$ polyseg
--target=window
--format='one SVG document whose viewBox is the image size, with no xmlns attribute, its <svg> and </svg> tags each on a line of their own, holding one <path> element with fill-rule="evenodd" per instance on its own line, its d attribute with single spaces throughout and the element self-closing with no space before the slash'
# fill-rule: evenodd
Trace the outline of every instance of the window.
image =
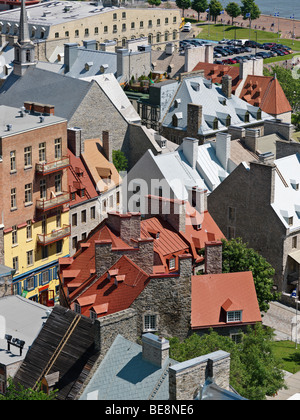
<svg viewBox="0 0 300 420">
<path fill-rule="evenodd" d="M 166 16 L 165 20 L 165 24 L 168 24 L 169 22 L 168 18 Z"/>
<path fill-rule="evenodd" d="M 76 236 L 72 238 L 72 245 L 73 249 L 76 249 L 77 247 L 77 236 Z"/>
<path fill-rule="evenodd" d="M 87 28 L 85 28 L 85 36 L 88 36 L 89 34 L 89 29 Z"/>
<path fill-rule="evenodd" d="M 116 33 L 117 31 L 117 25 L 113 25 L 113 33 Z"/>
<path fill-rule="evenodd" d="M 44 142 L 39 144 L 39 162 L 45 162 L 46 160 L 46 143 Z"/>
<path fill-rule="evenodd" d="M 13 260 L 13 268 L 17 273 L 19 270 L 19 264 L 18 257 L 14 257 Z"/>
<path fill-rule="evenodd" d="M 91 207 L 90 211 L 90 215 L 91 219 L 95 219 L 96 215 L 96 210 L 94 205 L 93 207 Z"/>
<path fill-rule="evenodd" d="M 232 207 L 228 207 L 228 218 L 230 221 L 234 221 L 236 217 L 236 209 Z"/>
<path fill-rule="evenodd" d="M 156 331 L 157 328 L 156 323 L 156 315 L 145 315 L 144 318 L 144 331 Z"/>
<path fill-rule="evenodd" d="M 57 211 L 56 220 L 56 226 L 57 228 L 61 228 L 61 214 L 60 210 Z"/>
<path fill-rule="evenodd" d="M 42 259 L 47 259 L 49 255 L 48 248 L 48 246 L 44 246 L 43 248 L 42 246 Z"/>
<path fill-rule="evenodd" d="M 17 207 L 16 200 L 16 188 L 12 188 L 11 191 L 11 209 L 15 209 Z"/>
<path fill-rule="evenodd" d="M 124 22 L 122 25 L 122 31 L 126 31 L 126 25 Z"/>
<path fill-rule="evenodd" d="M 26 50 L 26 61 L 29 62 L 31 61 L 31 54 L 30 50 Z"/>
<path fill-rule="evenodd" d="M 169 260 L 169 268 L 170 270 L 175 269 L 175 265 L 176 261 L 175 258 L 173 258 Z"/>
<path fill-rule="evenodd" d="M 235 227 L 229 226 L 227 228 L 227 237 L 228 239 L 235 238 Z"/>
<path fill-rule="evenodd" d="M 165 37 L 165 41 L 169 41 L 168 40 L 169 33 L 167 32 L 165 32 L 165 36 L 163 37 Z"/>
<path fill-rule="evenodd" d="M 160 19 L 157 19 L 157 24 L 159 27 L 160 23 Z"/>
<path fill-rule="evenodd" d="M 42 273 L 42 280 L 41 278 L 42 285 L 44 285 L 48 283 L 49 281 L 49 272 L 48 270 L 43 272 Z"/>
<path fill-rule="evenodd" d="M 160 33 L 157 33 L 156 38 L 156 42 L 159 43 L 160 41 Z"/>
<path fill-rule="evenodd" d="M 148 23 L 148 27 L 152 27 L 152 20 L 149 20 Z"/>
<path fill-rule="evenodd" d="M 61 175 L 59 174 L 57 175 L 55 175 L 55 191 L 56 193 L 60 193 L 62 190 L 61 179 Z"/>
<path fill-rule="evenodd" d="M 81 213 L 81 221 L 82 223 L 86 223 L 87 220 L 86 215 L 86 210 L 83 210 Z"/>
<path fill-rule="evenodd" d="M 176 40 L 177 36 L 177 32 L 175 31 L 173 31 L 173 40 Z"/>
<path fill-rule="evenodd" d="M 297 236 L 293 236 L 295 237 L 292 237 L 292 248 L 297 248 Z"/>
<path fill-rule="evenodd" d="M 216 117 L 213 122 L 213 130 L 218 130 L 218 120 Z"/>
<path fill-rule="evenodd" d="M 244 121 L 245 123 L 249 123 L 249 114 L 248 110 L 245 114 Z"/>
<path fill-rule="evenodd" d="M 57 31 L 55 34 L 55 38 L 59 38 L 59 33 Z"/>
<path fill-rule="evenodd" d="M 31 250 L 26 253 L 27 255 L 27 266 L 29 266 L 33 265 L 33 250 Z"/>
<path fill-rule="evenodd" d="M 26 239 L 29 240 L 27 239 L 32 239 L 32 222 L 33 221 L 29 220 L 25 223 L 27 223 L 26 230 Z"/>
<path fill-rule="evenodd" d="M 173 18 L 173 23 L 176 23 L 177 19 L 175 15 Z"/>
<path fill-rule="evenodd" d="M 56 254 L 58 254 L 62 253 L 63 243 L 63 241 L 61 240 L 57 242 L 56 243 Z"/>
<path fill-rule="evenodd" d="M 79 30 L 75 30 L 75 37 L 79 37 Z"/>
<path fill-rule="evenodd" d="M 79 314 L 81 314 L 81 307 L 78 303 L 74 303 L 74 311 Z"/>
<path fill-rule="evenodd" d="M 116 193 L 116 201 L 117 205 L 120 204 L 120 193 L 118 190 Z"/>
<path fill-rule="evenodd" d="M 25 290 L 33 290 L 34 288 L 34 276 L 33 276 L 27 279 L 27 289 Z"/>
<path fill-rule="evenodd" d="M 241 322 L 242 320 L 242 311 L 229 311 L 231 312 L 227 312 L 227 322 Z"/>
<path fill-rule="evenodd" d="M 288 218 L 288 222 L 289 226 L 292 226 L 293 224 L 293 216 Z"/>
<path fill-rule="evenodd" d="M 42 234 L 44 235 L 46 234 L 47 222 L 47 216 L 45 215 L 43 215 L 42 220 Z"/>
<path fill-rule="evenodd" d="M 126 12 L 122 12 L 122 19 L 126 19 Z"/>
<path fill-rule="evenodd" d="M 72 226 L 77 226 L 77 214 L 73 214 L 72 217 Z"/>
<path fill-rule="evenodd" d="M 86 240 L 87 236 L 87 233 L 85 232 L 83 233 L 82 234 L 82 238 L 81 238 L 83 241 Z"/>
<path fill-rule="evenodd" d="M 65 31 L 65 37 L 69 37 L 69 31 Z"/>
<path fill-rule="evenodd" d="M 32 150 L 31 146 L 24 148 L 24 164 L 25 168 L 27 167 L 31 167 L 32 165 Z"/>
<path fill-rule="evenodd" d="M 55 139 L 55 159 L 61 159 L 62 155 L 62 140 L 60 137 L 59 139 Z"/>
<path fill-rule="evenodd" d="M 44 179 L 40 180 L 40 199 L 46 199 L 46 181 L 47 180 Z"/>
<path fill-rule="evenodd" d="M 104 26 L 104 33 L 107 33 L 108 31 L 108 26 Z"/>
<path fill-rule="evenodd" d="M 140 21 L 140 28 L 143 28 L 144 26 L 143 21 Z"/>
<path fill-rule="evenodd" d="M 100 28 L 96 27 L 94 29 L 94 34 L 98 35 L 97 34 L 99 33 L 99 29 Z"/>
<path fill-rule="evenodd" d="M 11 151 L 10 154 L 10 168 L 11 172 L 15 172 L 16 170 L 16 151 Z"/>
<path fill-rule="evenodd" d="M 230 334 L 230 338 L 237 344 L 241 343 L 243 340 L 243 333 L 232 333 L 234 334 Z"/>
<path fill-rule="evenodd" d="M 28 204 L 32 203 L 32 184 L 26 184 L 25 187 L 25 205 Z"/>
<path fill-rule="evenodd" d="M 114 13 L 113 16 L 113 20 L 117 20 L 117 13 Z"/>
<path fill-rule="evenodd" d="M 90 319 L 92 320 L 96 320 L 97 318 L 97 313 L 95 311 L 91 310 L 90 311 Z"/>
<path fill-rule="evenodd" d="M 131 29 L 135 29 L 135 22 L 131 22 Z"/>
</svg>

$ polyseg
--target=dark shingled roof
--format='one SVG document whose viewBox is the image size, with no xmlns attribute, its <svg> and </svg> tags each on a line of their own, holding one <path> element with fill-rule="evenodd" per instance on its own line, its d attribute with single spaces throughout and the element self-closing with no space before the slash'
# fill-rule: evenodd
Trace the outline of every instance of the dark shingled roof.
<svg viewBox="0 0 300 420">
<path fill-rule="evenodd" d="M 55 115 L 70 120 L 76 110 L 88 92 L 93 82 L 88 82 L 34 67 L 30 67 L 22 77 L 11 74 L 2 86 L 0 90 L 0 105 L 4 105 L 19 108 L 23 106 L 25 101 L 41 103 L 55 105 Z"/>
<path fill-rule="evenodd" d="M 55 306 L 45 324 L 29 350 L 24 361 L 17 372 L 14 378 L 15 384 L 20 384 L 27 388 L 32 388 L 43 379 L 46 374 L 52 374 L 59 371 L 59 380 L 55 387 L 58 391 L 56 398 L 62 400 L 73 400 L 81 389 L 83 383 L 98 357 L 100 353 L 95 346 L 95 340 L 98 324 L 86 317 L 81 316 L 70 310 L 59 306 Z M 47 366 L 51 369 L 46 370 Z"/>
</svg>

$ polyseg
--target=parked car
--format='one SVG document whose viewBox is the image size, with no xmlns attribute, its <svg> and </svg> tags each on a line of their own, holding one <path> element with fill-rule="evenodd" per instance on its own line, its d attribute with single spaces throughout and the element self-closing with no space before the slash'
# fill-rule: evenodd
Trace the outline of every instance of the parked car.
<svg viewBox="0 0 300 420">
<path fill-rule="evenodd" d="M 248 52 L 252 52 L 252 48 L 250 47 L 245 47 L 245 51 Z"/>
<path fill-rule="evenodd" d="M 191 30 L 191 26 L 192 26 L 190 22 L 187 22 L 183 27 L 182 32 L 190 32 Z"/>
<path fill-rule="evenodd" d="M 219 58 L 223 56 L 219 53 L 217 52 L 214 52 L 213 57 L 215 58 Z"/>
<path fill-rule="evenodd" d="M 229 40 L 224 38 L 220 41 L 219 40 L 219 44 L 227 44 Z"/>
</svg>

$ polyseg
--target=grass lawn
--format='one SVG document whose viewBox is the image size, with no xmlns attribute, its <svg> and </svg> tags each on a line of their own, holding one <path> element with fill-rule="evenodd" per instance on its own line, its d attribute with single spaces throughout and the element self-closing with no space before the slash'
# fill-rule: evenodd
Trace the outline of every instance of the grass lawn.
<svg viewBox="0 0 300 420">
<path fill-rule="evenodd" d="M 201 23 L 196 26 L 202 29 L 199 35 L 197 36 L 198 38 L 209 39 L 214 41 L 218 41 L 224 38 L 229 39 L 249 39 L 249 33 L 250 35 L 250 39 L 256 41 L 260 43 L 269 42 L 278 42 L 278 34 L 276 33 L 259 30 L 251 29 L 249 32 L 249 28 L 234 27 L 230 25 L 214 24 L 201 24 Z M 293 45 L 293 40 L 283 39 L 279 38 L 279 42 L 290 47 L 295 51 L 300 51 L 300 41 L 295 40 Z"/>
<path fill-rule="evenodd" d="M 276 359 L 282 362 L 282 369 L 294 374 L 300 370 L 300 344 L 298 344 L 297 349 L 295 343 L 291 341 L 277 341 L 272 343 L 272 348 Z"/>
</svg>

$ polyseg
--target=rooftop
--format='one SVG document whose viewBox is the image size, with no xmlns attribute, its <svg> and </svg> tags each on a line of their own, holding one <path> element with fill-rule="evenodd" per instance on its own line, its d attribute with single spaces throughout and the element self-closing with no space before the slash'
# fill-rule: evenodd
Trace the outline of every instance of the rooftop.
<svg viewBox="0 0 300 420">
<path fill-rule="evenodd" d="M 37 336 L 48 316 L 47 315 L 49 308 L 17 295 L 11 295 L 13 296 L 1 297 L 0 302 L 0 364 L 9 365 L 20 361 L 24 359 L 28 350 Z M 4 337 L 5 334 L 8 334 L 15 338 L 25 341 L 24 349 L 20 357 L 20 350 L 12 345 L 9 352 L 6 351 L 7 347 L 7 341 Z"/>
<path fill-rule="evenodd" d="M 239 324 L 249 324 L 261 322 L 261 318 L 253 279 L 252 272 L 239 272 L 237 273 L 228 273 L 192 276 L 192 310 L 191 325 L 192 329 L 206 328 L 211 327 L 221 327 L 228 326 L 228 322 L 226 322 L 226 311 L 242 311 L 242 322 L 231 322 L 230 325 Z"/>
<path fill-rule="evenodd" d="M 41 119 L 39 115 L 26 112 L 20 108 L 11 107 L 3 105 L 0 105 L 0 137 L 7 137 L 22 133 L 23 132 L 41 128 L 67 121 L 65 119 L 58 117 L 54 115 L 49 115 L 45 116 Z"/>
<path fill-rule="evenodd" d="M 38 4 L 26 7 L 28 18 L 28 24 L 40 24 L 46 26 L 55 25 L 88 17 L 109 12 L 113 10 L 119 10 L 119 7 L 111 7 L 95 6 L 96 2 L 72 1 L 49 1 L 45 2 L 42 2 Z M 20 19 L 20 9 L 15 9 L 0 12 L 0 20 L 14 22 L 18 23 Z"/>
</svg>

